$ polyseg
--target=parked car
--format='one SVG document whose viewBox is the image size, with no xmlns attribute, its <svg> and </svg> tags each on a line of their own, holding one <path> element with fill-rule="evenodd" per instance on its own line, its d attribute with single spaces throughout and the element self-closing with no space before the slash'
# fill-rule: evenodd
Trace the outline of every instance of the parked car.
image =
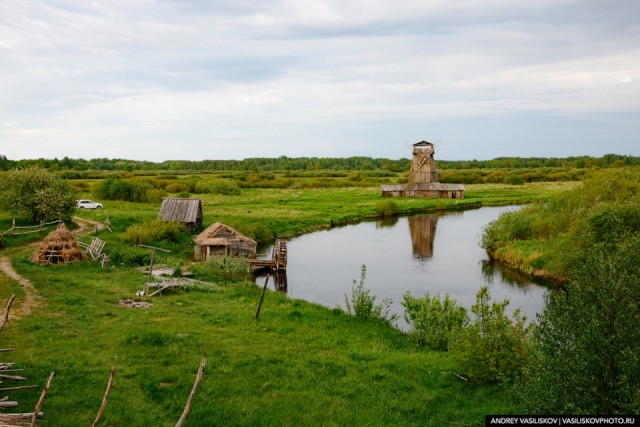
<svg viewBox="0 0 640 427">
<path fill-rule="evenodd" d="M 92 209 L 103 208 L 103 204 L 95 202 L 91 200 L 85 200 L 87 199 L 83 200 L 77 200 L 77 208 L 82 209 Z"/>
</svg>

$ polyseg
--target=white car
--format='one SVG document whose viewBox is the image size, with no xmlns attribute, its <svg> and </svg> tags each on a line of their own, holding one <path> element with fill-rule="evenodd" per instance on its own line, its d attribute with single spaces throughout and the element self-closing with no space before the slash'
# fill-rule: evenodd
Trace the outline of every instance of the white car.
<svg viewBox="0 0 640 427">
<path fill-rule="evenodd" d="M 95 202 L 91 200 L 78 200 L 77 203 L 77 208 L 82 209 L 92 209 L 103 208 L 103 204 Z"/>
</svg>

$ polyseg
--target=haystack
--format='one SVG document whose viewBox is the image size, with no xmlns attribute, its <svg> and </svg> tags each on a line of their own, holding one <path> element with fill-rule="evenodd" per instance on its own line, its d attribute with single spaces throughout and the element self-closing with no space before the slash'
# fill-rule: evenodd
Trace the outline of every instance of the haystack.
<svg viewBox="0 0 640 427">
<path fill-rule="evenodd" d="M 30 260 L 35 263 L 46 264 L 71 263 L 80 260 L 85 260 L 87 257 L 80 248 L 74 236 L 66 227 L 62 222 L 56 229 L 46 236 L 39 248 L 35 251 Z"/>
</svg>

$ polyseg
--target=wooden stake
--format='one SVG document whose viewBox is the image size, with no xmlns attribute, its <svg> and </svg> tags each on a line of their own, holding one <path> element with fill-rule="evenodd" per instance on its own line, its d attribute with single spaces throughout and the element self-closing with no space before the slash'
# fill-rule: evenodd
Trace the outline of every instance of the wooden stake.
<svg viewBox="0 0 640 427">
<path fill-rule="evenodd" d="M 30 419 L 35 415 L 39 418 L 43 418 L 43 414 L 44 413 L 40 412 L 36 414 L 34 413 L 1 413 L 0 416 L 0 421 L 5 421 L 21 419 Z"/>
<path fill-rule="evenodd" d="M 0 408 L 5 408 L 16 407 L 18 406 L 18 402 L 16 401 L 0 401 Z"/>
<path fill-rule="evenodd" d="M 115 374 L 115 367 L 112 367 L 111 373 L 103 399 L 98 413 L 96 418 L 92 425 L 92 427 L 96 427 L 101 417 L 102 416 L 107 404 L 108 396 L 109 396 Z"/>
<path fill-rule="evenodd" d="M 268 280 L 270 276 L 268 275 L 267 274 L 265 281 L 262 291 L 255 317 L 256 321 L 258 319 L 263 301 L 268 282 Z"/>
<path fill-rule="evenodd" d="M 50 376 L 44 389 L 35 407 L 33 414 L 32 413 L 31 427 L 35 427 L 36 419 L 48 391 L 51 385 L 51 383 L 55 375 L 55 372 L 51 372 Z"/>
<path fill-rule="evenodd" d="M 6 323 L 8 322 L 9 310 L 14 300 L 16 295 L 14 294 L 13 293 L 8 302 L 2 322 L 0 325 L 0 332 L 2 331 Z"/>
<path fill-rule="evenodd" d="M 21 381 L 26 381 L 27 379 L 28 378 L 20 376 L 16 376 L 6 375 L 0 374 L 0 379 L 4 380 Z"/>
<path fill-rule="evenodd" d="M 203 369 L 206 363 L 206 357 L 203 357 L 192 389 L 188 399 L 187 403 L 183 412 L 180 418 L 176 424 L 176 427 L 181 427 L 186 419 L 190 410 L 191 404 L 203 375 Z"/>
<path fill-rule="evenodd" d="M 25 389 L 37 388 L 39 386 L 35 385 L 30 385 L 26 386 L 20 386 L 12 387 L 0 388 L 0 392 L 11 391 Z"/>
</svg>

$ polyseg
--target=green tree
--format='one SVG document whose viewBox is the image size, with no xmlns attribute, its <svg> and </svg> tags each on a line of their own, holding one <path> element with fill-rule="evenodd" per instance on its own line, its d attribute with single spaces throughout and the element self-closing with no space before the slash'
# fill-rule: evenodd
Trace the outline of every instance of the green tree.
<svg viewBox="0 0 640 427">
<path fill-rule="evenodd" d="M 566 287 L 566 291 L 554 294 L 541 317 L 535 335 L 535 357 L 529 375 L 530 381 L 522 385 L 520 392 L 527 410 L 536 413 L 619 414 L 640 412 L 640 266 L 637 261 L 637 256 L 640 251 L 640 235 L 636 235 L 616 243 L 598 243 L 591 248 L 572 274 L 572 280 Z"/>
<path fill-rule="evenodd" d="M 42 221 L 56 219 L 69 219 L 75 211 L 75 193 L 65 180 L 41 167 L 33 166 L 22 169 L 16 169 L 8 171 L 0 182 L 0 205 L 19 216 L 27 218 L 33 221 Z"/>
</svg>

